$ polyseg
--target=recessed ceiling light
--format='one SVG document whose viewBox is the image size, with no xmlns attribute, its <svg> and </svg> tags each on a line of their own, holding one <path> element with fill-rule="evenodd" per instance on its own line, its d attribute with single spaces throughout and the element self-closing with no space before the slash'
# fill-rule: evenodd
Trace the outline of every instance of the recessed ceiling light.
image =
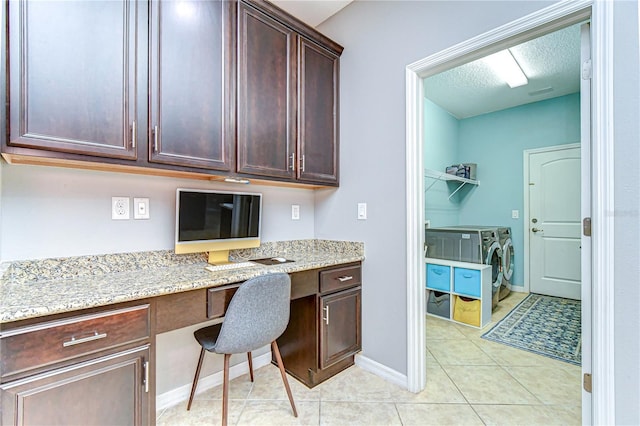
<svg viewBox="0 0 640 426">
<path fill-rule="evenodd" d="M 486 57 L 485 60 L 497 75 L 501 78 L 506 81 L 511 88 L 522 86 L 528 84 L 528 79 L 514 58 L 508 48 Z"/>
</svg>

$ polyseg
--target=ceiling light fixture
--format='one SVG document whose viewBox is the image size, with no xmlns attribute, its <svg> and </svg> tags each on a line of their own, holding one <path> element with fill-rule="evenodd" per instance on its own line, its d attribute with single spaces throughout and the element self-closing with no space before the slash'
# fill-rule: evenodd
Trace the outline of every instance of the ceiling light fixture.
<svg viewBox="0 0 640 426">
<path fill-rule="evenodd" d="M 509 49 L 500 51 L 485 58 L 486 61 L 493 70 L 497 74 L 512 88 L 519 87 L 528 84 L 528 79 L 514 58 Z"/>
</svg>

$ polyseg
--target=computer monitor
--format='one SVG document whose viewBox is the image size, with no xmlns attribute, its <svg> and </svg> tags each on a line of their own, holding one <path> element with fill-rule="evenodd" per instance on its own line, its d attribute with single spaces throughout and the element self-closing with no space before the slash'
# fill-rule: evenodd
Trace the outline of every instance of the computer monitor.
<svg viewBox="0 0 640 426">
<path fill-rule="evenodd" d="M 260 243 L 260 234 L 262 199 L 262 193 L 230 192 L 214 190 L 186 189 L 178 188 L 176 192 L 176 211 L 175 252 L 179 254 L 201 252 L 209 252 L 209 263 L 216 264 L 228 263 L 229 250 L 236 249 L 258 247 Z"/>
</svg>

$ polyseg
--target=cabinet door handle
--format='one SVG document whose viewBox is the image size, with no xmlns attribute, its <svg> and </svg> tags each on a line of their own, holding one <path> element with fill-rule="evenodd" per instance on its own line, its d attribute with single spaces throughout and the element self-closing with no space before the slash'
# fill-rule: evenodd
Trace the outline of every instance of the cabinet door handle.
<svg viewBox="0 0 640 426">
<path fill-rule="evenodd" d="M 472 274 L 463 274 L 463 277 L 468 279 L 471 278 L 472 278 Z"/>
<path fill-rule="evenodd" d="M 75 336 L 71 336 L 71 340 L 63 342 L 63 347 L 67 347 L 76 345 L 105 338 L 107 337 L 107 333 L 103 333 L 99 334 L 97 331 L 92 335 L 81 338 L 76 339 Z"/>
<path fill-rule="evenodd" d="M 344 276 L 336 278 L 341 282 L 345 282 L 353 279 L 353 276 Z"/>
<path fill-rule="evenodd" d="M 290 168 L 291 170 L 295 170 L 295 153 L 291 153 L 293 154 L 290 154 Z"/>
<path fill-rule="evenodd" d="M 326 306 L 322 309 L 326 312 L 326 316 L 322 319 L 325 321 L 326 325 L 329 325 L 329 306 Z"/>
<path fill-rule="evenodd" d="M 158 152 L 159 129 L 157 125 L 155 126 L 154 127 L 154 152 Z"/>
<path fill-rule="evenodd" d="M 144 383 L 145 389 L 145 393 L 148 393 L 149 391 L 149 374 L 150 376 L 149 370 L 150 372 L 149 365 L 149 361 L 146 361 L 144 365 L 145 372 Z"/>
<path fill-rule="evenodd" d="M 305 170 L 305 155 L 302 155 L 301 158 L 301 165 L 300 167 L 302 172 L 306 171 Z"/>
<path fill-rule="evenodd" d="M 136 129 L 136 123 L 137 122 L 133 121 L 131 127 L 131 147 L 134 148 L 136 147 L 136 140 L 137 136 Z"/>
</svg>

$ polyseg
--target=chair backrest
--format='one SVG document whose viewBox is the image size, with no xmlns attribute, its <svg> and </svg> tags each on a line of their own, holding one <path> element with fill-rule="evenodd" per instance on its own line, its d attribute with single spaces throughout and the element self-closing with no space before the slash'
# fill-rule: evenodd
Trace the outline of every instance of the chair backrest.
<svg viewBox="0 0 640 426">
<path fill-rule="evenodd" d="M 269 344 L 282 334 L 288 325 L 290 310 L 290 293 L 291 283 L 289 275 L 285 273 L 274 273 L 249 279 L 240 286 L 232 298 L 226 312 L 218 338 L 213 351 L 217 353 L 239 353 L 248 352 Z"/>
</svg>

